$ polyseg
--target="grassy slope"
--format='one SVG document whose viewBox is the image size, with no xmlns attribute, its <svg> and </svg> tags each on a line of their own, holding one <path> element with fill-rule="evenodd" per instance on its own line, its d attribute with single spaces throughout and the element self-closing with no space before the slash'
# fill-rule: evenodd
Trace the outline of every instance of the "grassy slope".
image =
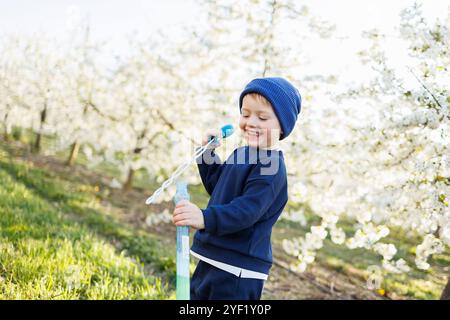
<svg viewBox="0 0 450 320">
<path fill-rule="evenodd" d="M 158 299 L 173 297 L 173 279 L 168 276 L 168 285 L 162 286 L 160 277 L 156 274 L 173 274 L 174 266 L 174 257 L 165 253 L 158 240 L 142 231 L 117 222 L 115 218 L 97 206 L 95 197 L 88 191 L 91 187 L 62 180 L 48 171 L 36 168 L 30 163 L 8 160 L 9 154 L 2 149 L 0 156 L 0 299 Z"/>
</svg>

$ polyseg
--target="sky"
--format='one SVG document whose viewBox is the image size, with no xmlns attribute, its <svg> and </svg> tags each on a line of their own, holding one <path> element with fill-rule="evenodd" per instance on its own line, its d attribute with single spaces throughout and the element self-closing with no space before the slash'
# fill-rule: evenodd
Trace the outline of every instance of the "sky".
<svg viewBox="0 0 450 320">
<path fill-rule="evenodd" d="M 33 0 L 0 0 L 0 37 L 12 34 L 44 34 L 62 40 L 66 39 L 68 31 L 73 23 L 82 17 L 88 17 L 90 24 L 93 40 L 107 40 L 110 55 L 103 58 L 107 63 L 113 60 L 113 56 L 126 54 L 128 44 L 126 39 L 129 34 L 146 36 L 158 28 L 168 29 L 197 24 L 200 18 L 199 8 L 195 0 L 167 0 L 163 1 L 149 0 Z M 361 31 L 376 28 L 393 35 L 398 24 L 400 10 L 412 4 L 414 0 L 338 0 L 311 0 L 301 2 L 309 7 L 311 14 L 336 24 L 337 28 L 334 39 L 307 44 L 312 59 L 307 72 L 315 72 L 345 74 L 351 79 L 361 73 L 355 66 L 355 53 L 366 45 L 361 36 Z M 440 0 L 422 0 L 424 15 L 431 20 L 437 17 L 444 18 L 449 9 L 450 1 Z M 394 42 L 393 52 L 397 51 Z"/>
<path fill-rule="evenodd" d="M 198 17 L 196 13 L 198 9 L 194 0 L 168 0 L 162 1 L 154 0 L 40 0 L 0 0 L 0 32 L 32 32 L 41 30 L 48 33 L 61 35 L 67 22 L 67 17 L 74 9 L 89 16 L 94 29 L 99 37 L 106 38 L 113 36 L 121 36 L 129 32 L 143 28 L 151 28 L 155 26 L 166 26 L 181 23 L 195 23 Z M 342 32 L 348 34 L 353 34 L 362 29 L 378 26 L 389 30 L 397 22 L 399 10 L 415 2 L 412 0 L 368 0 L 364 1 L 356 0 L 310 0 L 301 2 L 310 8 L 311 12 L 324 18 L 337 23 Z M 448 9 L 450 1 L 440 0 L 427 0 L 422 2 L 425 13 L 429 17 L 445 14 Z"/>
</svg>

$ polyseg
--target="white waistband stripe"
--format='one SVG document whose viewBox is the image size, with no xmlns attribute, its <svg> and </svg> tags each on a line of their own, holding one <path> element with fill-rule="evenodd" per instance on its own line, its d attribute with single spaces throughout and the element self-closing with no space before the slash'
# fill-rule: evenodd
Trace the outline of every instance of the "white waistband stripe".
<svg viewBox="0 0 450 320">
<path fill-rule="evenodd" d="M 245 278 L 250 278 L 255 279 L 266 280 L 268 279 L 268 275 L 266 274 L 250 270 L 238 267 L 224 263 L 211 259 L 202 256 L 198 254 L 191 250 L 190 251 L 191 255 L 222 270 L 226 271 L 233 274 L 238 277 Z"/>
</svg>

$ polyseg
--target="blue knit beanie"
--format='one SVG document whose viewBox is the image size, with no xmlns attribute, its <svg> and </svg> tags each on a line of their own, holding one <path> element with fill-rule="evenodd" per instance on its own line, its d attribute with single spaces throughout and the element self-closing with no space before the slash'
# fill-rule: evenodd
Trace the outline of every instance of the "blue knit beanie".
<svg viewBox="0 0 450 320">
<path fill-rule="evenodd" d="M 244 90 L 241 94 L 239 100 L 239 108 L 241 109 L 244 96 L 249 93 L 257 93 L 265 97 L 270 102 L 279 121 L 283 133 L 279 136 L 281 141 L 288 136 L 294 128 L 297 118 L 297 117 L 301 110 L 301 96 L 298 90 L 289 82 L 283 78 L 275 77 L 268 77 L 266 78 L 257 78 L 248 83 Z"/>
</svg>

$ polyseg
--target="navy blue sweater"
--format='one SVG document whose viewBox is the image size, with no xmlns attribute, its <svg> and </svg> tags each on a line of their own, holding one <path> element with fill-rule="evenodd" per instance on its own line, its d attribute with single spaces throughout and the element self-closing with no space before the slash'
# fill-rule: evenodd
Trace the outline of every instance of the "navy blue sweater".
<svg viewBox="0 0 450 320">
<path fill-rule="evenodd" d="M 196 232 L 193 240 L 192 251 L 211 259 L 239 267 L 268 274 L 272 264 L 271 232 L 273 226 L 279 217 L 288 200 L 287 187 L 287 178 L 284 158 L 281 150 L 266 150 L 245 146 L 236 149 L 225 162 L 221 163 L 220 159 L 213 150 L 208 150 L 196 160 L 204 187 L 211 196 L 207 208 L 202 210 L 205 224 L 205 228 Z"/>
</svg>

